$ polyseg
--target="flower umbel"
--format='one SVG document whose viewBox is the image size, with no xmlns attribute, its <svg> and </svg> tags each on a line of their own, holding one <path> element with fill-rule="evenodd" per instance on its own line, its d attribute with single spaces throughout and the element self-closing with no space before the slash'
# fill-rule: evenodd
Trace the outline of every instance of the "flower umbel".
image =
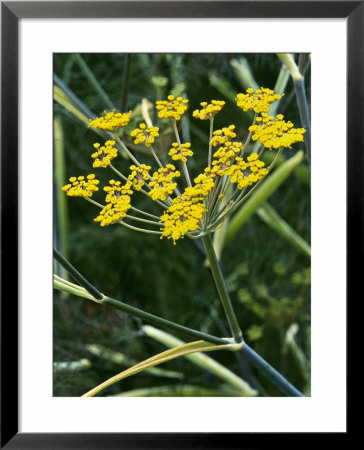
<svg viewBox="0 0 364 450">
<path fill-rule="evenodd" d="M 247 157 L 247 161 L 245 161 L 240 157 L 235 157 L 236 164 L 231 165 L 226 171 L 226 175 L 230 176 L 230 183 L 237 184 L 237 188 L 241 190 L 245 187 L 253 184 L 268 174 L 268 169 L 264 167 L 264 162 L 260 161 L 257 154 L 254 153 Z"/>
<path fill-rule="evenodd" d="M 262 87 L 255 92 L 251 87 L 246 90 L 246 94 L 241 93 L 237 94 L 236 101 L 237 99 L 237 106 L 246 111 L 252 110 L 257 113 L 268 112 L 270 105 L 274 102 L 280 99 L 282 95 L 274 93 L 274 91 L 270 89 Z"/>
<path fill-rule="evenodd" d="M 229 126 L 230 127 L 225 127 L 221 129 L 217 130 L 214 130 L 212 140 L 211 138 L 210 143 L 212 146 L 216 146 L 224 144 L 228 141 L 235 138 L 236 137 L 236 133 L 234 132 L 235 128 L 234 124 Z"/>
<path fill-rule="evenodd" d="M 161 100 L 156 102 L 156 108 L 158 111 L 158 116 L 161 118 L 172 118 L 176 120 L 180 120 L 181 116 L 183 115 L 187 108 L 188 99 L 184 99 L 180 96 L 176 98 L 172 95 L 168 95 L 167 100 Z"/>
<path fill-rule="evenodd" d="M 285 122 L 283 119 L 284 115 L 277 115 L 276 120 L 271 116 L 263 112 L 260 118 L 259 116 L 256 120 L 258 124 L 249 127 L 249 131 L 253 132 L 252 139 L 254 141 L 259 141 L 265 148 L 272 149 L 272 148 L 277 149 L 281 147 L 286 147 L 291 148 L 291 145 L 297 142 L 303 142 L 303 134 L 307 131 L 303 128 L 293 128 L 293 125 L 291 121 Z"/>
<path fill-rule="evenodd" d="M 153 144 L 156 138 L 159 137 L 159 128 L 157 127 L 147 127 L 145 123 L 141 123 L 138 128 L 134 129 L 130 134 L 130 135 L 134 140 L 134 144 L 143 144 L 148 147 L 152 144 Z"/>
<path fill-rule="evenodd" d="M 133 188 L 137 191 L 140 191 L 147 180 L 151 179 L 150 178 L 149 172 L 151 168 L 151 166 L 143 164 L 142 163 L 139 167 L 134 165 L 130 166 L 131 173 L 128 177 L 128 178 L 132 183 Z"/>
<path fill-rule="evenodd" d="M 169 151 L 169 156 L 171 156 L 172 160 L 177 161 L 182 161 L 183 163 L 187 162 L 187 158 L 191 156 L 193 156 L 193 152 L 190 149 L 191 145 L 192 144 L 188 142 L 180 145 L 177 143 L 172 143 L 172 147 Z"/>
<path fill-rule="evenodd" d="M 84 176 L 79 176 L 78 178 L 74 177 L 69 178 L 70 183 L 62 187 L 62 190 L 66 192 L 68 196 L 79 197 L 92 197 L 93 193 L 99 190 L 97 186 L 99 184 L 99 180 L 96 179 L 94 174 L 88 174 L 86 180 Z"/>
<path fill-rule="evenodd" d="M 109 112 L 104 112 L 106 116 L 96 118 L 93 120 L 90 119 L 89 126 L 107 131 L 116 131 L 118 128 L 125 127 L 129 122 L 131 114 L 131 110 L 129 113 L 115 113 L 115 110 Z"/>
<path fill-rule="evenodd" d="M 130 200 L 131 200 L 129 195 L 121 195 L 119 199 L 114 203 L 109 203 L 103 208 L 98 216 L 93 220 L 96 222 L 100 222 L 100 226 L 104 227 L 105 226 L 118 222 L 126 216 L 127 212 L 131 208 Z"/>
<path fill-rule="evenodd" d="M 91 156 L 94 160 L 93 167 L 96 168 L 100 167 L 105 168 L 110 164 L 113 159 L 117 157 L 117 149 L 113 146 L 115 146 L 115 141 L 111 140 L 106 141 L 104 146 L 101 147 L 99 143 L 92 144 L 96 150 Z"/>
<path fill-rule="evenodd" d="M 165 201 L 169 195 L 173 193 L 177 186 L 177 184 L 173 179 L 180 176 L 180 172 L 176 170 L 175 166 L 171 164 L 167 164 L 165 168 L 161 168 L 156 172 L 153 173 L 152 177 L 152 181 L 149 182 L 149 186 L 152 188 L 149 193 L 153 200 L 160 200 Z"/>
<path fill-rule="evenodd" d="M 220 112 L 223 107 L 225 105 L 225 101 L 211 100 L 211 103 L 209 104 L 206 102 L 202 102 L 199 104 L 203 107 L 202 108 L 201 110 L 196 109 L 193 113 L 193 117 L 203 120 L 210 119 L 215 116 L 218 112 Z"/>
</svg>

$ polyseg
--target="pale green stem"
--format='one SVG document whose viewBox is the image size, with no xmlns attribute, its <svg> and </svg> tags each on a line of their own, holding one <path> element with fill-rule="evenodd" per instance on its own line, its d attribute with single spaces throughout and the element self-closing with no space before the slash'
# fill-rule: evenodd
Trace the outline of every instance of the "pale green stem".
<svg viewBox="0 0 364 450">
<path fill-rule="evenodd" d="M 217 259 L 212 240 L 209 234 L 201 238 L 202 239 L 210 266 L 217 290 L 229 323 L 232 334 L 236 343 L 240 343 L 243 341 L 242 337 L 242 333 L 237 321 L 230 299 L 226 284 L 218 259 Z"/>
<path fill-rule="evenodd" d="M 149 148 L 155 160 L 159 166 L 160 168 L 164 168 L 163 164 L 161 162 L 155 152 L 151 144 L 149 147 Z"/>
<path fill-rule="evenodd" d="M 141 232 L 145 233 L 150 234 L 162 235 L 162 232 L 150 230 L 145 229 L 137 227 L 135 227 L 131 225 L 126 223 L 122 220 L 115 222 L 119 224 L 135 231 Z"/>
<path fill-rule="evenodd" d="M 163 226 L 163 224 L 162 223 L 149 220 L 133 216 L 129 215 L 126 215 L 126 218 L 137 221 L 145 223 L 150 224 L 157 226 Z"/>
<path fill-rule="evenodd" d="M 89 197 L 84 197 L 84 199 L 98 207 L 102 209 L 103 207 L 104 209 L 104 205 L 101 204 L 93 200 Z"/>
<path fill-rule="evenodd" d="M 192 185 L 188 170 L 187 165 L 185 162 L 182 162 L 182 166 L 183 170 L 186 180 L 187 184 L 191 187 Z"/>
<path fill-rule="evenodd" d="M 142 214 L 149 217 L 159 220 L 159 217 L 152 214 L 146 212 L 135 207 L 131 206 L 131 209 L 138 213 Z"/>
<path fill-rule="evenodd" d="M 119 144 L 123 149 L 124 151 L 131 160 L 132 160 L 139 168 L 140 164 L 138 161 L 131 153 L 115 132 L 114 131 L 113 136 Z"/>
</svg>

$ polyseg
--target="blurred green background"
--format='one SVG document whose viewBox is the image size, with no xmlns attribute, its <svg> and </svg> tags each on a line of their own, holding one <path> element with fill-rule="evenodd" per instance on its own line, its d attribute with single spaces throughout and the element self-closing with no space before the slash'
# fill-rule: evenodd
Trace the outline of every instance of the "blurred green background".
<svg viewBox="0 0 364 450">
<path fill-rule="evenodd" d="M 103 186 L 116 175 L 109 169 L 93 169 L 91 158 L 93 143 L 105 141 L 60 102 L 59 94 L 54 103 L 55 138 L 54 172 L 54 237 L 56 246 L 84 276 L 103 293 L 152 313 L 190 327 L 219 336 L 229 336 L 229 330 L 204 255 L 197 243 L 186 238 L 177 242 L 131 231 L 117 225 L 102 228 L 92 220 L 97 216 L 97 208 L 80 198 L 68 198 L 58 190 L 71 177 L 95 172 Z M 192 119 L 192 112 L 202 101 L 225 100 L 226 105 L 215 119 L 214 129 L 235 124 L 240 140 L 246 138 L 252 116 L 235 107 L 235 95 L 250 86 L 254 78 L 257 85 L 273 89 L 282 65 L 276 54 L 54 54 L 55 85 L 74 97 L 73 105 L 79 101 L 96 116 L 113 107 L 120 112 L 134 111 L 131 122 L 125 130 L 124 137 L 140 161 L 155 166 L 146 149 L 134 147 L 127 134 L 143 120 L 138 107 L 144 97 L 151 103 L 167 97 L 170 92 L 189 98 L 189 108 L 182 124 L 182 141 L 191 141 L 195 156 L 189 165 L 193 177 L 206 165 L 209 122 Z M 310 259 L 264 222 L 256 213 L 224 247 L 221 258 L 231 297 L 246 342 L 307 396 L 310 392 Z M 141 321 L 116 311 L 58 291 L 54 291 L 54 396 L 79 396 L 101 382 L 128 367 L 167 348 L 143 333 Z M 238 395 L 228 391 L 221 380 L 183 357 L 159 367 L 169 372 L 138 374 L 108 388 L 101 395 L 139 395 L 161 395 Z M 269 199 L 269 204 L 305 241 L 310 242 L 310 180 L 306 159 Z M 245 362 L 239 354 L 230 352 L 213 352 L 211 356 L 246 380 L 264 396 L 281 395 L 271 384 Z M 299 127 L 300 121 L 292 79 L 288 79 L 285 94 L 277 110 Z M 154 145 L 161 159 L 167 161 L 169 145 L 173 140 L 172 130 L 159 121 L 153 108 L 150 112 L 154 124 L 163 127 L 159 146 Z M 140 194 L 135 206 L 158 214 L 159 208 Z M 128 172 L 129 162 L 119 156 L 114 165 L 124 173 Z M 293 149 L 283 151 L 287 159 L 305 146 L 296 144 Z M 306 59 L 305 82 L 310 95 L 310 69 Z M 75 367 L 61 363 L 88 360 Z M 102 203 L 104 193 L 98 192 L 94 198 Z M 55 271 L 63 277 L 64 273 L 56 264 Z M 266 151 L 267 159 L 273 156 Z"/>
</svg>

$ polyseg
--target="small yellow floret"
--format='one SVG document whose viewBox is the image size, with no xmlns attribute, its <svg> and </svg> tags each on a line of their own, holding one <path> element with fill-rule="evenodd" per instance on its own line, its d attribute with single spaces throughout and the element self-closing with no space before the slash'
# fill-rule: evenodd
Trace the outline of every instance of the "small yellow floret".
<svg viewBox="0 0 364 450">
<path fill-rule="evenodd" d="M 175 98 L 174 95 L 169 95 L 166 100 L 161 100 L 156 102 L 156 109 L 159 111 L 157 115 L 161 118 L 172 118 L 176 120 L 180 120 L 181 116 L 183 115 L 187 108 L 188 99 L 184 99 L 180 97 Z"/>
<path fill-rule="evenodd" d="M 159 128 L 157 127 L 148 127 L 143 123 L 139 125 L 139 128 L 134 129 L 130 134 L 130 135 L 134 140 L 134 144 L 143 144 L 148 147 L 152 144 L 153 144 L 156 138 L 159 137 Z"/>
<path fill-rule="evenodd" d="M 104 146 L 100 146 L 100 144 L 95 142 L 94 147 L 97 151 L 90 156 L 94 159 L 93 166 L 95 168 L 101 167 L 106 168 L 117 155 L 117 149 L 113 146 L 115 146 L 115 141 L 111 140 L 106 141 Z"/>
<path fill-rule="evenodd" d="M 68 196 L 91 197 L 94 192 L 98 191 L 97 185 L 99 184 L 99 180 L 95 179 L 95 174 L 91 174 L 87 176 L 87 182 L 84 176 L 79 176 L 78 178 L 74 177 L 69 178 L 70 183 L 62 187 L 62 190 L 66 192 Z"/>
<path fill-rule="evenodd" d="M 246 89 L 246 94 L 241 93 L 237 94 L 236 101 L 237 99 L 237 106 L 246 111 L 252 110 L 257 113 L 268 112 L 270 105 L 274 102 L 280 99 L 282 95 L 274 93 L 274 91 L 270 89 L 261 87 L 261 89 L 259 89 L 254 93 L 254 89 L 250 88 Z"/>
<path fill-rule="evenodd" d="M 131 173 L 128 177 L 129 180 L 133 183 L 133 187 L 136 191 L 140 191 L 145 183 L 145 181 L 149 180 L 150 178 L 149 172 L 151 168 L 152 167 L 144 164 L 142 164 L 139 166 L 134 165 L 130 166 Z"/>
<path fill-rule="evenodd" d="M 211 146 L 216 146 L 224 144 L 228 141 L 236 137 L 236 133 L 234 132 L 235 128 L 234 124 L 229 126 L 230 127 L 225 127 L 219 130 L 215 130 L 213 133 L 213 136 L 210 142 Z"/>
<path fill-rule="evenodd" d="M 89 126 L 107 131 L 116 131 L 118 128 L 125 127 L 129 122 L 132 111 L 129 111 L 129 113 L 115 113 L 115 109 L 114 111 L 108 112 L 104 111 L 105 116 L 96 118 L 94 120 L 90 119 L 89 122 Z"/>
<path fill-rule="evenodd" d="M 225 101 L 211 100 L 211 103 L 209 104 L 206 102 L 202 102 L 199 104 L 203 107 L 202 108 L 201 110 L 195 110 L 193 113 L 193 117 L 203 120 L 210 119 L 215 116 L 218 112 L 220 112 L 223 107 L 225 105 Z"/>
<path fill-rule="evenodd" d="M 295 143 L 304 141 L 303 134 L 307 131 L 303 128 L 293 128 L 293 124 L 289 121 L 285 122 L 282 115 L 278 115 L 275 121 L 274 117 L 270 116 L 266 113 L 262 113 L 261 118 L 257 125 L 253 125 L 249 127 L 249 131 L 253 132 L 252 139 L 253 141 L 257 141 L 262 144 L 265 148 L 272 149 L 277 149 L 281 147 L 286 147 L 291 148 L 291 145 Z"/>
<path fill-rule="evenodd" d="M 154 200 L 160 200 L 164 201 L 174 190 L 178 186 L 174 179 L 180 176 L 180 172 L 176 170 L 175 166 L 171 164 L 167 164 L 165 168 L 160 168 L 157 172 L 153 172 L 152 179 L 149 183 L 149 185 L 152 189 L 148 193 L 152 198 Z"/>
<path fill-rule="evenodd" d="M 172 143 L 172 147 L 169 151 L 169 156 L 171 156 L 172 160 L 177 161 L 182 161 L 183 163 L 187 162 L 187 158 L 193 156 L 193 152 L 190 149 L 191 145 L 192 144 L 188 142 L 180 145 L 177 143 Z"/>
</svg>

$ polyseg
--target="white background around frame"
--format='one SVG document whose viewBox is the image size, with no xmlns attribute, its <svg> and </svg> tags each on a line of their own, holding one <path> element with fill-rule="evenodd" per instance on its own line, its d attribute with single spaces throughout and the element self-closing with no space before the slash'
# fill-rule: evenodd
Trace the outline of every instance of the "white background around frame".
<svg viewBox="0 0 364 450">
<path fill-rule="evenodd" d="M 335 432 L 346 430 L 346 287 L 346 20 L 251 20 L 235 19 L 213 20 L 151 20 L 39 20 L 21 19 L 20 24 L 20 193 L 20 271 L 20 432 Z M 239 52 L 312 52 L 312 397 L 306 398 L 52 398 L 52 56 L 52 52 Z"/>
</svg>

